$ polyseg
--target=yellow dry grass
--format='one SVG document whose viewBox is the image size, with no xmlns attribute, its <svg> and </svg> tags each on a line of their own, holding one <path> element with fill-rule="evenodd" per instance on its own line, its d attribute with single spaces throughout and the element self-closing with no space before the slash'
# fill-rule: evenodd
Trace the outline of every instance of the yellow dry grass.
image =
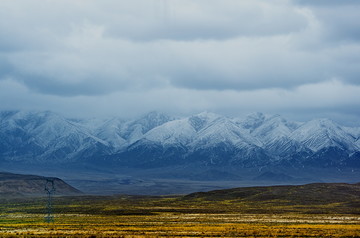
<svg viewBox="0 0 360 238">
<path fill-rule="evenodd" d="M 154 215 L 126 215 L 122 216 L 71 214 L 57 214 L 55 223 L 51 224 L 44 223 L 42 215 L 30 214 L 12 214 L 2 215 L 0 219 L 0 236 L 3 237 L 360 237 L 360 217 L 351 215 L 336 215 L 332 216 L 328 215 L 306 215 L 292 214 L 284 215 L 262 214 L 188 214 L 161 213 Z"/>
<path fill-rule="evenodd" d="M 137 197 L 117 196 L 101 197 L 58 197 L 54 199 L 54 210 L 55 222 L 49 224 L 44 222 L 44 217 L 46 202 L 45 198 L 31 199 L 0 199 L 0 237 L 131 237 L 360 237 L 360 209 L 358 199 L 351 202 L 320 204 L 293 204 L 286 201 L 276 200 L 256 201 L 234 200 L 212 201 L 198 198 L 192 199 L 185 199 L 181 197 Z"/>
</svg>

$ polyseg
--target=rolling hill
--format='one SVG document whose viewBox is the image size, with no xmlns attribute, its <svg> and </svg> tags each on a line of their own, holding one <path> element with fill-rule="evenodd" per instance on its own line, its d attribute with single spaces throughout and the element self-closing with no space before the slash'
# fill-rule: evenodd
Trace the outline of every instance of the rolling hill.
<svg viewBox="0 0 360 238">
<path fill-rule="evenodd" d="M 237 188 L 194 193 L 185 196 L 184 199 L 194 200 L 193 199 L 212 201 L 255 202 L 272 202 L 277 204 L 298 205 L 322 205 L 340 203 L 356 205 L 360 209 L 360 183 L 355 184 L 335 183 L 312 183 L 314 184 L 299 185 L 271 186 L 255 187 Z"/>
<path fill-rule="evenodd" d="M 9 173 L 4 172 L 0 172 L 0 194 L 2 197 L 17 196 L 46 196 L 45 186 L 48 180 L 54 181 L 55 195 L 80 195 L 83 193 L 77 189 L 66 183 L 62 180 L 58 178 L 45 177 L 33 175 L 25 175 Z M 51 187 L 48 188 L 51 189 Z"/>
</svg>

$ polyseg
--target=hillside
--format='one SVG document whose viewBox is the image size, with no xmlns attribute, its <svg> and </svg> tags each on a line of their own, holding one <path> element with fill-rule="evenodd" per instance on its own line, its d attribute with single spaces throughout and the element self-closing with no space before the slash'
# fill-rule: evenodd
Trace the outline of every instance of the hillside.
<svg viewBox="0 0 360 238">
<path fill-rule="evenodd" d="M 194 193 L 188 195 L 183 198 L 186 200 L 217 201 L 247 202 L 264 203 L 271 203 L 279 205 L 283 204 L 290 205 L 313 205 L 342 204 L 347 206 L 360 208 L 360 183 L 356 184 L 334 183 L 316 183 L 312 184 L 287 186 L 250 187 L 229 189 Z"/>
<path fill-rule="evenodd" d="M 2 172 L 0 172 L 0 195 L 4 197 L 13 196 L 37 196 L 46 195 L 45 186 L 47 179 L 53 180 L 55 189 L 55 195 L 79 195 L 83 193 L 62 180 L 58 178 L 54 178 L 38 176 L 34 175 L 24 175 Z"/>
</svg>

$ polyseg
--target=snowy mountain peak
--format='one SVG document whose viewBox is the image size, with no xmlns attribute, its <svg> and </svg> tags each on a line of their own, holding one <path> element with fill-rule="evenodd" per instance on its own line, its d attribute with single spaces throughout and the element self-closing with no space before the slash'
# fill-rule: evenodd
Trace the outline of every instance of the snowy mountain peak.
<svg viewBox="0 0 360 238">
<path fill-rule="evenodd" d="M 201 158 L 208 161 L 209 157 L 217 160 L 238 161 L 245 160 L 250 161 L 257 160 L 262 163 L 267 160 L 279 161 L 292 159 L 301 160 L 315 159 L 320 158 L 326 162 L 330 154 L 337 158 L 345 159 L 360 154 L 360 128 L 343 127 L 328 119 L 317 119 L 301 124 L 289 121 L 278 115 L 265 115 L 261 113 L 254 113 L 242 120 L 238 118 L 231 118 L 208 112 L 204 112 L 188 117 L 173 119 L 166 115 L 156 112 L 152 112 L 138 119 L 132 120 L 124 120 L 117 118 L 113 118 L 106 120 L 85 120 L 67 119 L 55 113 L 50 112 L 4 111 L 0 114 L 0 161 L 15 160 L 42 160 L 71 161 L 91 159 L 120 158 L 124 155 L 130 162 L 134 157 L 141 161 L 150 158 L 155 161 L 160 157 L 169 162 L 173 158 Z M 356 159 L 352 157 L 350 163 L 357 164 Z M 131 153 L 126 155 L 120 154 L 126 152 Z"/>
<path fill-rule="evenodd" d="M 263 123 L 256 128 L 252 133 L 253 134 L 259 137 L 265 137 L 269 136 L 274 137 L 289 136 L 292 131 L 287 122 L 285 119 L 279 116 L 274 116 L 276 117 L 271 117 L 263 122 Z"/>
<path fill-rule="evenodd" d="M 124 121 L 118 118 L 110 118 L 112 119 L 106 121 L 99 127 L 94 130 L 95 135 L 99 138 L 105 141 L 111 145 L 115 148 L 119 148 L 128 142 L 121 136 L 121 128 L 124 123 Z"/>
<path fill-rule="evenodd" d="M 173 119 L 169 116 L 165 114 L 164 114 L 154 111 L 151 112 L 145 115 L 139 119 L 134 121 L 132 124 L 140 124 L 142 127 L 142 131 L 144 134 L 150 130 L 167 122 Z"/>
<path fill-rule="evenodd" d="M 261 143 L 257 139 L 253 137 L 242 128 L 237 125 L 231 119 L 224 117 L 218 117 L 201 130 L 198 132 L 197 139 L 198 142 L 194 142 L 202 145 L 200 146 L 210 147 L 208 146 L 217 145 L 223 143 L 233 145 L 240 145 L 238 146 L 250 145 L 259 146 Z"/>
<path fill-rule="evenodd" d="M 260 112 L 253 112 L 255 113 L 251 113 L 246 116 L 247 118 L 256 120 L 260 119 L 264 120 L 266 117 L 264 113 Z"/>
<path fill-rule="evenodd" d="M 174 120 L 163 124 L 151 130 L 143 136 L 148 140 L 159 143 L 165 145 L 185 145 L 189 143 L 195 135 L 196 132 L 192 126 L 187 119 L 180 119 L 178 120 Z"/>
<path fill-rule="evenodd" d="M 258 127 L 266 120 L 266 116 L 262 113 L 258 112 L 247 115 L 246 117 L 242 122 L 241 120 L 241 124 L 243 128 L 248 129 L 251 131 L 252 131 Z"/>
<path fill-rule="evenodd" d="M 6 111 L 0 111 L 0 120 L 5 120 L 13 116 L 18 113 L 19 113 L 19 111 L 13 110 L 8 110 Z"/>
<path fill-rule="evenodd" d="M 10 113 L 6 113 L 6 117 L 3 117 L 3 119 L 8 125 L 12 125 L 12 127 L 16 127 L 27 130 L 33 130 L 38 127 L 44 124 L 52 122 L 53 124 L 57 124 L 55 122 L 61 123 L 66 120 L 65 119 L 59 115 L 51 112 L 49 111 L 19 111 L 15 112 L 15 111 Z"/>
<path fill-rule="evenodd" d="M 292 133 L 292 138 L 293 138 L 312 150 L 314 151 L 318 151 L 324 148 L 331 147 L 337 147 L 346 150 L 356 150 L 354 143 L 354 138 L 345 130 L 344 130 L 337 124 L 331 120 L 327 119 L 315 119 L 305 123 Z"/>
<path fill-rule="evenodd" d="M 208 125 L 208 124 L 221 117 L 222 116 L 213 113 L 203 112 L 196 115 L 192 116 L 188 118 L 189 122 L 196 131 L 198 131 L 202 129 Z"/>
<path fill-rule="evenodd" d="M 332 132 L 338 132 L 339 130 L 342 131 L 342 128 L 337 124 L 333 121 L 329 119 L 323 118 L 319 119 L 315 119 L 305 123 L 300 127 L 298 133 L 315 134 L 310 132 L 314 132 L 317 131 Z"/>
<path fill-rule="evenodd" d="M 192 116 L 193 117 L 206 118 L 210 120 L 213 120 L 217 118 L 222 117 L 221 115 L 214 113 L 206 111 L 202 112 Z"/>
<path fill-rule="evenodd" d="M 141 117 L 138 121 L 141 120 L 145 120 L 153 122 L 161 123 L 171 120 L 171 117 L 165 114 L 156 111 L 152 111 L 148 113 Z"/>
</svg>

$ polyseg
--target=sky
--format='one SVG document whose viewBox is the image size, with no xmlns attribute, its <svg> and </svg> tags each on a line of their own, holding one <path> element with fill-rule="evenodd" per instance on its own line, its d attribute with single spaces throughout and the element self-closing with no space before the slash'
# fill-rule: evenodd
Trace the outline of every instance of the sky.
<svg viewBox="0 0 360 238">
<path fill-rule="evenodd" d="M 326 117 L 347 125 L 360 125 L 360 1 L 354 0 L 162 0 L 0 0 L 0 110 L 50 110 L 71 117 L 91 117 L 118 116 L 126 118 L 134 117 L 150 111 L 158 111 L 174 115 L 186 115 L 207 111 L 230 116 L 237 116 L 257 112 L 282 115 L 299 121 L 322 117 Z"/>
</svg>

